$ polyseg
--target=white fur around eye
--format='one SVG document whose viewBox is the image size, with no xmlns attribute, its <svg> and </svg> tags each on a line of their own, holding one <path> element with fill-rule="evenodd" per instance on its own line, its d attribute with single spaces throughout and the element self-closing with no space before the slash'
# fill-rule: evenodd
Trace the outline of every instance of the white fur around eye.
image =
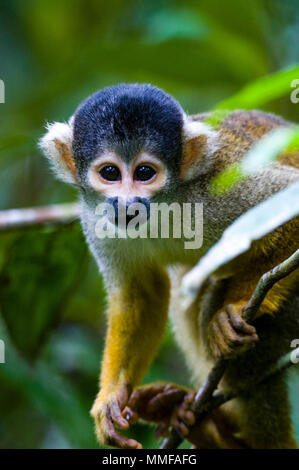
<svg viewBox="0 0 299 470">
<path fill-rule="evenodd" d="M 72 155 L 73 127 L 73 116 L 68 123 L 64 123 L 56 122 L 51 124 L 47 124 L 47 133 L 39 140 L 39 146 L 49 161 L 52 169 L 60 180 L 68 183 L 75 184 L 76 182 L 75 178 L 63 157 L 62 149 L 64 148 L 71 157 Z"/>
</svg>

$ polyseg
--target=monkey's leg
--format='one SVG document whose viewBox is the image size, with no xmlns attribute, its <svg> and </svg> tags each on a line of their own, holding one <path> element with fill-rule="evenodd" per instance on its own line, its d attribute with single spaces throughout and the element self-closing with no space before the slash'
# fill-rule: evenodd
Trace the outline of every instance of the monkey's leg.
<svg viewBox="0 0 299 470">
<path fill-rule="evenodd" d="M 233 424 L 236 428 L 235 436 L 240 439 L 244 443 L 246 447 L 254 449 L 293 449 L 298 447 L 294 437 L 294 433 L 290 416 L 290 410 L 287 387 L 285 380 L 284 374 L 280 374 L 263 383 L 259 384 L 255 389 L 222 406 L 222 408 L 226 420 L 229 424 Z M 229 375 L 240 373 L 240 368 L 236 366 L 234 370 L 229 371 Z M 232 380 L 236 381 L 236 375 Z"/>
<path fill-rule="evenodd" d="M 125 406 L 132 390 L 140 382 L 159 346 L 163 335 L 167 319 L 169 292 L 169 282 L 167 274 L 163 271 L 156 270 L 152 268 L 137 277 L 131 277 L 117 294 L 112 295 L 109 301 L 108 314 L 109 322 L 100 380 L 100 391 L 96 399 L 91 412 L 95 419 L 98 438 L 104 444 L 119 447 L 137 448 L 141 446 L 135 441 L 124 437 L 116 432 L 114 426 L 118 425 L 121 429 L 127 429 L 129 425 L 128 421 L 121 416 L 121 411 Z"/>
</svg>

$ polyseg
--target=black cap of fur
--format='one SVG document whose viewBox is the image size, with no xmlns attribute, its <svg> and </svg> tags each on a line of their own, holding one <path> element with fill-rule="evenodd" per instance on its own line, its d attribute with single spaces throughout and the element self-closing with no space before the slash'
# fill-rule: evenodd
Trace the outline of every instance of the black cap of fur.
<svg viewBox="0 0 299 470">
<path fill-rule="evenodd" d="M 78 108 L 75 113 L 74 128 L 73 151 L 79 173 L 84 173 L 90 162 L 104 151 L 108 150 L 117 152 L 125 161 L 129 161 L 137 155 L 142 149 L 153 153 L 167 163 L 169 167 L 178 170 L 182 151 L 182 139 L 183 111 L 177 102 L 169 95 L 157 88 L 146 84 L 123 84 L 103 89 L 87 98 Z"/>
</svg>

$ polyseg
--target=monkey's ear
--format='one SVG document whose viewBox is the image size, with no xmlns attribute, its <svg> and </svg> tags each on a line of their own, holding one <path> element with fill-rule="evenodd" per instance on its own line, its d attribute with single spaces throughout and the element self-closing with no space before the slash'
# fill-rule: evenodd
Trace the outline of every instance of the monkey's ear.
<svg viewBox="0 0 299 470">
<path fill-rule="evenodd" d="M 183 180 L 188 180 L 200 174 L 205 174 L 212 163 L 211 155 L 219 149 L 219 137 L 218 132 L 214 130 L 207 124 L 201 121 L 192 120 L 191 118 L 185 115 L 183 127 L 183 156 L 180 171 L 180 178 Z"/>
<path fill-rule="evenodd" d="M 47 133 L 43 136 L 39 142 L 39 146 L 47 157 L 53 170 L 59 179 L 65 182 L 73 184 L 77 184 L 77 171 L 72 152 L 73 130 L 73 118 L 71 118 L 68 123 L 61 123 L 57 122 L 52 124 L 47 124 Z"/>
</svg>

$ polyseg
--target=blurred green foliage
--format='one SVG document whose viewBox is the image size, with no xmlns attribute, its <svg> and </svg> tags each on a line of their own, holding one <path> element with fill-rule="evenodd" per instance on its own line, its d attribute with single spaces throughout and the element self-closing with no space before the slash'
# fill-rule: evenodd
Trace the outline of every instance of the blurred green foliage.
<svg viewBox="0 0 299 470">
<path fill-rule="evenodd" d="M 54 180 L 36 146 L 46 121 L 67 120 L 80 101 L 99 88 L 122 82 L 149 82 L 163 88 L 175 96 L 190 114 L 211 109 L 260 108 L 276 112 L 293 121 L 298 120 L 298 106 L 290 102 L 291 80 L 299 77 L 298 33 L 299 29 L 298 0 L 253 0 L 249 2 L 233 0 L 172 1 L 168 0 L 112 0 L 108 2 L 101 0 L 0 0 L 0 77 L 5 83 L 5 104 L 0 104 L 0 193 L 1 209 L 71 201 L 76 197 L 73 189 Z M 105 333 L 105 296 L 97 269 L 86 248 L 78 224 L 63 227 L 49 227 L 2 233 L 0 237 L 0 338 L 6 342 L 6 364 L 0 364 L 0 448 L 96 447 L 92 422 L 88 413 L 97 390 L 97 377 Z M 171 380 L 187 385 L 188 377 L 185 365 L 168 329 L 163 345 L 145 380 Z M 140 424 L 129 432 L 147 447 L 155 447 L 154 430 Z M 299 407 L 295 400 L 299 385 L 294 377 L 291 386 L 295 425 L 299 436 Z"/>
<path fill-rule="evenodd" d="M 293 151 L 299 152 L 299 127 L 295 126 L 294 128 L 285 127 L 275 129 L 264 136 L 255 143 L 245 155 L 240 162 L 230 165 L 219 175 L 212 179 L 210 186 L 211 192 L 215 194 L 223 194 L 227 192 L 237 183 L 248 176 L 256 174 L 272 162 L 274 162 L 285 151 Z M 293 217 L 297 214 L 294 213 Z"/>
</svg>

